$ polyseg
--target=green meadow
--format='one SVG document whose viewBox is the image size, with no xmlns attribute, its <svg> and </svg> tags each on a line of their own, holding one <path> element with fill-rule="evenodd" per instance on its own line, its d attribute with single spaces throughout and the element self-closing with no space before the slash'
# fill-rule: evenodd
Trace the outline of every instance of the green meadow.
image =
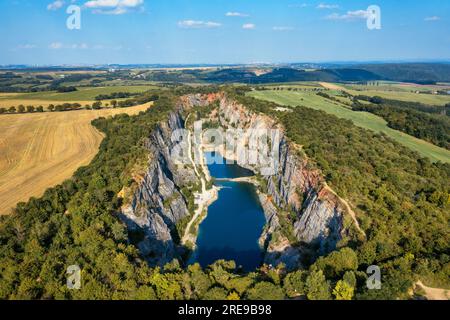
<svg viewBox="0 0 450 320">
<path fill-rule="evenodd" d="M 400 84 L 394 84 L 390 85 L 385 85 L 378 87 L 374 86 L 354 85 L 343 85 L 343 86 L 347 92 L 354 95 L 379 96 L 383 98 L 397 100 L 415 102 L 431 105 L 444 105 L 450 102 L 450 95 L 442 95 L 427 93 L 417 93 L 414 91 L 429 92 L 440 89 L 426 86 L 408 86 Z"/>
<path fill-rule="evenodd" d="M 101 94 L 109 94 L 113 93 L 118 92 L 141 93 L 151 89 L 156 88 L 156 86 L 146 85 L 148 86 L 117 86 L 95 87 L 78 87 L 77 91 L 62 93 L 54 91 L 47 91 L 31 93 L 26 93 L 14 95 L 14 100 L 44 100 L 59 101 L 63 102 L 68 101 L 84 101 L 95 100 L 95 97 Z M 12 97 L 7 95 L 5 96 L 0 96 L 0 99 L 9 99 Z"/>
<path fill-rule="evenodd" d="M 291 91 L 275 91 L 269 90 L 267 91 L 254 91 L 249 93 L 252 97 L 277 103 L 277 104 L 289 106 L 302 106 L 323 111 L 341 118 L 350 120 L 357 126 L 377 132 L 382 132 L 396 141 L 419 153 L 424 156 L 436 161 L 440 161 L 450 163 L 450 151 L 447 150 L 388 127 L 386 121 L 380 117 L 366 112 L 357 112 L 352 110 L 337 102 L 334 102 L 322 97 L 318 96 L 314 92 L 302 91 L 295 92 Z"/>
</svg>

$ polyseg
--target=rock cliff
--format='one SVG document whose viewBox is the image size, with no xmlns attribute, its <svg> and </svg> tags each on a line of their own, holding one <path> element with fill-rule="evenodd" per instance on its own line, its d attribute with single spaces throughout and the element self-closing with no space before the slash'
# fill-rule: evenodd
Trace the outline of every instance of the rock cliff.
<svg viewBox="0 0 450 320">
<path fill-rule="evenodd" d="M 179 107 L 170 116 L 167 122 L 161 124 L 148 140 L 147 146 L 150 157 L 145 175 L 138 181 L 138 186 L 134 191 L 128 205 L 123 208 L 123 219 L 131 231 L 137 231 L 142 235 L 137 245 L 150 264 L 163 264 L 179 256 L 177 248 L 176 230 L 177 222 L 189 217 L 188 201 L 181 191 L 182 188 L 194 185 L 199 182 L 191 167 L 174 164 L 169 152 L 174 146 L 170 139 L 173 131 L 184 127 L 183 111 L 196 106 L 206 106 L 213 102 L 219 101 L 219 107 L 210 114 L 210 120 L 217 122 L 224 128 L 239 128 L 245 130 L 244 137 L 233 142 L 233 152 L 224 149 L 220 150 L 226 158 L 237 160 L 240 165 L 257 173 L 261 180 L 260 199 L 266 215 L 266 226 L 260 240 L 260 245 L 266 250 L 265 263 L 276 265 L 281 262 L 285 263 L 289 269 L 299 268 L 305 251 L 314 252 L 316 256 L 325 254 L 335 249 L 346 233 L 344 219 L 345 213 L 348 209 L 343 202 L 325 183 L 319 170 L 314 168 L 298 146 L 288 140 L 282 127 L 271 118 L 265 115 L 255 113 L 223 94 L 189 95 L 181 98 Z M 243 149 L 248 142 L 259 129 L 267 130 L 276 129 L 280 134 L 276 145 L 272 145 L 272 156 L 275 160 L 274 172 L 269 175 L 265 174 L 266 167 L 241 161 L 236 152 Z M 286 214 L 290 216 L 290 226 L 289 231 L 296 240 L 295 244 L 286 234 Z"/>
<path fill-rule="evenodd" d="M 240 165 L 251 169 L 260 175 L 266 166 L 250 165 L 245 162 L 239 163 L 240 158 L 236 156 L 236 151 L 243 147 L 252 138 L 252 134 L 260 129 L 277 129 L 280 135 L 276 146 L 272 146 L 272 156 L 276 165 L 274 174 L 261 176 L 266 182 L 260 198 L 266 213 L 267 225 L 260 242 L 266 246 L 266 263 L 277 264 L 282 261 L 290 268 L 295 268 L 301 265 L 302 254 L 306 247 L 317 256 L 329 253 L 337 247 L 338 243 L 346 234 L 344 219 L 347 209 L 343 202 L 333 191 L 329 189 L 321 175 L 320 171 L 314 168 L 298 146 L 288 140 L 284 133 L 284 129 L 272 119 L 265 115 L 252 112 L 242 105 L 221 95 L 218 115 L 219 121 L 223 127 L 231 128 L 252 129 L 246 131 L 247 137 L 236 142 L 235 150 L 224 150 L 225 157 L 237 160 Z M 293 233 L 298 242 L 295 247 L 287 239 L 279 229 L 283 228 L 280 222 L 283 218 L 281 210 L 295 215 L 293 226 Z"/>
<path fill-rule="evenodd" d="M 134 178 L 138 186 L 132 192 L 129 203 L 122 208 L 122 217 L 131 233 L 137 233 L 139 237 L 137 245 L 142 254 L 151 265 L 163 265 L 180 256 L 177 247 L 178 238 L 177 222 L 189 216 L 188 201 L 181 191 L 182 187 L 189 187 L 197 184 L 197 179 L 193 171 L 187 166 L 175 164 L 169 153 L 175 147 L 171 139 L 172 134 L 175 130 L 184 128 L 184 121 L 181 110 L 171 113 L 167 122 L 161 124 L 148 139 L 146 145 L 149 155 L 149 161 L 143 177 Z"/>
</svg>

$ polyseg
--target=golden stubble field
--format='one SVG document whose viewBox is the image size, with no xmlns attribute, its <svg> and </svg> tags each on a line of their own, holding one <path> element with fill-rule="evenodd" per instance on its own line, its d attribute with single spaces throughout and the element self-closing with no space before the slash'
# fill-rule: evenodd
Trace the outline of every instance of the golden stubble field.
<svg viewBox="0 0 450 320">
<path fill-rule="evenodd" d="M 1 115 L 0 120 L 0 215 L 9 214 L 17 202 L 26 201 L 31 197 L 41 196 L 47 188 L 54 186 L 71 177 L 77 168 L 89 164 L 98 151 L 99 146 L 104 135 L 91 125 L 91 121 L 99 117 L 106 117 L 124 113 L 131 115 L 147 110 L 152 104 L 147 104 L 139 106 L 121 109 L 84 110 L 65 112 Z"/>
</svg>

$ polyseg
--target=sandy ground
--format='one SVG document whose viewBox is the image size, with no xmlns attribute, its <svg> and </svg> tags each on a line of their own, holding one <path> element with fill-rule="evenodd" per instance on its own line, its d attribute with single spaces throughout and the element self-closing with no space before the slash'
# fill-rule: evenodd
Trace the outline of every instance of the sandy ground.
<svg viewBox="0 0 450 320">
<path fill-rule="evenodd" d="M 450 291 L 445 289 L 433 288 L 425 286 L 421 281 L 416 282 L 416 286 L 420 287 L 425 293 L 426 298 L 429 300 L 449 300 L 450 298 Z"/>
<path fill-rule="evenodd" d="M 103 138 L 102 134 L 90 124 L 92 120 L 101 116 L 110 116 L 122 113 L 135 114 L 147 110 L 151 103 L 139 106 L 121 109 L 85 110 L 65 112 L 0 115 L 0 214 L 9 214 L 11 210 L 18 202 L 26 201 L 32 196 L 36 197 L 41 196 L 46 189 L 56 185 L 71 177 L 78 167 L 89 164 L 98 151 L 99 146 Z"/>
<path fill-rule="evenodd" d="M 198 165 L 202 168 L 202 172 L 205 174 L 205 178 L 201 175 L 194 160 L 192 156 L 192 146 L 191 137 L 189 134 L 188 139 L 189 156 L 191 164 L 193 165 L 196 176 L 200 178 L 201 182 L 202 189 L 201 193 L 197 194 L 196 202 L 198 207 L 195 211 L 193 216 L 186 226 L 184 234 L 181 240 L 181 244 L 185 244 L 189 242 L 195 246 L 196 240 L 196 235 L 191 234 L 190 231 L 191 227 L 207 208 L 210 204 L 217 200 L 218 196 L 218 188 L 215 186 L 209 190 L 206 189 L 206 182 L 211 179 L 208 168 L 207 168 L 203 154 L 203 147 L 201 144 L 196 152 L 200 155 L 199 158 L 201 163 Z M 186 124 L 190 115 L 185 120 Z"/>
</svg>

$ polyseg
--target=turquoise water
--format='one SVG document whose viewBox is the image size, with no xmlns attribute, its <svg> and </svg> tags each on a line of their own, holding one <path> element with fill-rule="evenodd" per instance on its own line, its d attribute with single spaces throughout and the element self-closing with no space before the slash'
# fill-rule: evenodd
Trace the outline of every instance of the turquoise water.
<svg viewBox="0 0 450 320">
<path fill-rule="evenodd" d="M 258 267 L 262 261 L 262 251 L 258 244 L 258 240 L 262 232 L 265 222 L 264 213 L 253 184 L 247 183 L 224 181 L 219 181 L 215 184 L 221 188 L 217 199 L 208 209 L 208 214 L 205 220 L 200 224 L 196 250 L 192 257 L 193 262 L 198 262 L 203 266 L 207 266 L 219 259 L 234 260 L 237 266 L 241 266 L 244 270 L 249 271 Z M 207 164 L 211 175 L 215 178 L 234 178 L 252 175 L 252 172 L 236 165 L 225 164 Z M 206 158 L 211 159 L 213 153 L 207 153 Z"/>
</svg>

